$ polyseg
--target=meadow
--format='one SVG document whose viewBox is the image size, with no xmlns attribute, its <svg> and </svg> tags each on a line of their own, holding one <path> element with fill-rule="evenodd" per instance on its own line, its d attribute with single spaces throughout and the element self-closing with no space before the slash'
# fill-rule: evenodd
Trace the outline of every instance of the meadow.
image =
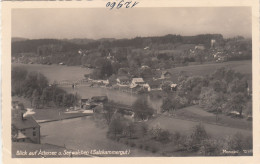
<svg viewBox="0 0 260 164">
<path fill-rule="evenodd" d="M 188 76 L 203 76 L 208 75 L 213 73 L 219 68 L 223 67 L 234 70 L 234 71 L 239 72 L 246 75 L 249 80 L 252 78 L 252 61 L 250 60 L 244 60 L 240 61 L 233 61 L 218 63 L 211 63 L 199 65 L 191 65 L 187 66 L 179 67 L 168 69 L 168 71 L 172 74 L 173 78 L 173 81 L 177 82 L 177 78 L 178 76 L 181 72 L 185 72 Z"/>
</svg>

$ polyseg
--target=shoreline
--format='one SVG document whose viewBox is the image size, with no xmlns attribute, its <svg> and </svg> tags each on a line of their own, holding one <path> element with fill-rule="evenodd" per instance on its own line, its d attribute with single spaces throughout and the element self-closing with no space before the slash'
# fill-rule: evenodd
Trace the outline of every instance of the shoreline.
<svg viewBox="0 0 260 164">
<path fill-rule="evenodd" d="M 46 120 L 40 121 L 42 120 L 36 120 L 37 123 L 40 124 L 52 122 L 60 121 L 65 120 L 78 118 L 83 117 L 91 116 L 94 114 L 86 114 L 78 116 L 73 116 L 65 118 L 57 119 Z"/>
</svg>

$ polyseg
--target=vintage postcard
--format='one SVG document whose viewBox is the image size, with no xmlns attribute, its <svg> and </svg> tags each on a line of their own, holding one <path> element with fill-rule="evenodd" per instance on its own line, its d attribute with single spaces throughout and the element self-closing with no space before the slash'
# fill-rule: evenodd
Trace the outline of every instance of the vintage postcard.
<svg viewBox="0 0 260 164">
<path fill-rule="evenodd" d="M 36 163 L 75 162 L 79 163 L 98 162 L 109 159 L 113 162 L 168 162 L 191 163 L 204 161 L 220 163 L 259 163 L 260 146 L 259 141 L 259 47 L 259 6 L 256 0 L 224 1 L 202 0 L 189 1 L 107 0 L 95 1 L 44 1 L 2 2 L 2 87 L 3 153 L 4 163 Z"/>
</svg>

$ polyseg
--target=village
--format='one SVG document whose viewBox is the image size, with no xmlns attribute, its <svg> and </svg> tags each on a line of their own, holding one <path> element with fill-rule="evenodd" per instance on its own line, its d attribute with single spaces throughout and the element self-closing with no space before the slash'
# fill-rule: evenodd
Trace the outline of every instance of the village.
<svg viewBox="0 0 260 164">
<path fill-rule="evenodd" d="M 224 155 L 220 150 L 227 144 L 230 149 L 234 149 L 234 143 L 244 149 L 251 149 L 252 115 L 252 68 L 251 40 L 239 36 L 227 39 L 219 34 L 205 34 L 194 36 L 166 35 L 161 37 L 137 38 L 124 40 L 98 41 L 84 45 L 66 41 L 48 40 L 28 40 L 13 43 L 12 60 L 12 128 L 13 156 L 20 157 L 15 154 L 19 147 L 27 146 L 32 151 L 40 149 L 63 151 L 70 151 L 81 149 L 88 151 L 106 148 L 120 150 L 130 148 L 133 153 L 129 155 L 151 156 L 155 155 L 164 156 L 192 155 L 196 156 L 205 155 Z M 30 52 L 17 48 L 22 45 L 26 49 L 34 49 Z M 195 137 L 199 130 L 203 135 Z M 241 150 L 236 154 L 245 155 Z M 232 142 L 226 139 L 228 136 L 232 138 Z M 48 156 L 40 154 L 39 158 Z M 221 145 L 214 145 L 218 141 Z M 139 45 L 138 41 L 144 43 Z M 128 46 L 118 46 L 124 44 Z M 69 49 L 65 47 L 69 45 Z M 243 145 L 239 145 L 241 141 Z"/>
</svg>

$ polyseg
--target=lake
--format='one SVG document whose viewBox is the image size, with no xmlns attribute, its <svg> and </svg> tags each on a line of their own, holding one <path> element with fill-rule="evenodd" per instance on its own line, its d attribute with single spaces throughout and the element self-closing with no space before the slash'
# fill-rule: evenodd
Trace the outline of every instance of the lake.
<svg viewBox="0 0 260 164">
<path fill-rule="evenodd" d="M 128 93 L 117 90 L 105 88 L 92 87 L 84 86 L 79 86 L 77 87 L 73 90 L 71 86 L 67 86 L 65 87 L 61 87 L 65 90 L 70 93 L 78 94 L 82 97 L 80 98 L 90 98 L 94 96 L 107 96 L 109 100 L 111 100 L 115 102 L 127 105 L 132 105 L 137 99 L 142 97 L 146 97 L 148 101 L 148 105 L 154 109 L 158 112 L 160 111 L 160 108 L 162 104 L 162 99 L 158 98 L 151 98 L 150 96 L 146 95 L 140 95 Z"/>
<path fill-rule="evenodd" d="M 88 69 L 77 66 L 67 66 L 54 64 L 52 65 L 31 64 L 12 63 L 12 67 L 21 67 L 26 69 L 29 71 L 34 71 L 39 72 L 45 75 L 50 83 L 52 83 L 55 81 L 57 81 L 58 82 L 67 80 L 70 81 L 80 80 L 85 78 L 84 75 L 87 74 L 91 73 L 93 71 L 90 69 Z"/>
</svg>

